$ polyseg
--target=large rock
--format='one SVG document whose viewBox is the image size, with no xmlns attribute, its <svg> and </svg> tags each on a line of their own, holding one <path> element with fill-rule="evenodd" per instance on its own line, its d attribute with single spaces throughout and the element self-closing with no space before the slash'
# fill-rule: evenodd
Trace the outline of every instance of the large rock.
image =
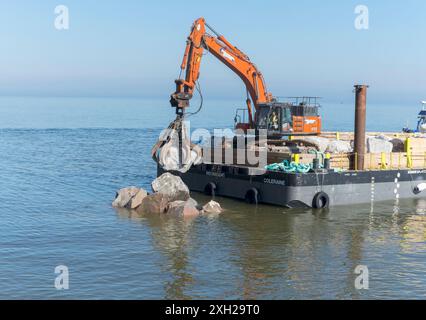
<svg viewBox="0 0 426 320">
<path fill-rule="evenodd" d="M 136 196 L 136 195 L 140 190 L 139 188 L 135 187 L 127 187 L 129 188 L 124 188 L 117 191 L 116 197 L 112 204 L 112 206 L 116 207 L 117 208 L 124 208 L 128 205 L 132 198 Z"/>
<path fill-rule="evenodd" d="M 316 149 L 320 152 L 325 152 L 327 148 L 329 143 L 329 139 L 322 137 L 312 137 L 309 136 L 305 137 L 301 137 L 294 140 L 299 141 L 307 143 L 308 147 L 310 145 L 316 147 Z"/>
<path fill-rule="evenodd" d="M 197 204 L 190 200 L 193 200 L 192 199 L 185 201 L 175 201 L 169 204 L 167 211 L 167 215 L 172 215 L 180 217 L 194 217 L 199 216 L 200 212 L 197 208 Z"/>
<path fill-rule="evenodd" d="M 169 173 L 165 173 L 156 179 L 152 183 L 152 188 L 155 193 L 161 194 L 168 199 L 169 202 L 178 201 L 178 200 L 185 201 L 190 198 L 190 192 L 188 188 L 185 184 L 180 177 L 173 175 Z"/>
<path fill-rule="evenodd" d="M 392 142 L 393 148 L 392 152 L 396 153 L 405 152 L 405 142 L 402 140 L 397 138 L 390 140 L 391 144 Z"/>
<path fill-rule="evenodd" d="M 138 193 L 133 197 L 127 205 L 127 207 L 131 209 L 135 209 L 139 207 L 147 196 L 148 195 L 146 190 L 142 189 L 140 189 Z"/>
<path fill-rule="evenodd" d="M 197 210 L 201 211 L 202 210 L 202 206 L 198 204 L 199 203 L 195 200 L 196 199 L 190 198 L 186 201 L 194 207 L 198 209 Z"/>
<path fill-rule="evenodd" d="M 367 152 L 370 153 L 391 153 L 394 147 L 387 137 L 383 136 L 379 136 L 375 137 L 367 137 Z"/>
<path fill-rule="evenodd" d="M 346 141 L 338 140 L 332 140 L 328 145 L 326 152 L 335 154 L 336 153 L 349 153 L 353 151 L 352 147 L 350 142 Z"/>
<path fill-rule="evenodd" d="M 223 210 L 220 205 L 220 204 L 214 201 L 210 201 L 210 202 L 203 206 L 203 213 L 212 214 L 219 214 L 223 212 Z"/>
<path fill-rule="evenodd" d="M 167 197 L 162 194 L 158 193 L 157 193 L 146 196 L 143 200 L 142 203 L 138 208 L 138 212 L 146 213 L 151 214 L 160 214 L 165 213 L 168 207 L 169 202 Z"/>
</svg>

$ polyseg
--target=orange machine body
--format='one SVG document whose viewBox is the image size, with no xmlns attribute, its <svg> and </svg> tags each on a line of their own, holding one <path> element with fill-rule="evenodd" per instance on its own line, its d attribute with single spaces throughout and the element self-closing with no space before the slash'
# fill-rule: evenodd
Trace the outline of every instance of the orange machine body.
<svg viewBox="0 0 426 320">
<path fill-rule="evenodd" d="M 319 116 L 313 117 L 315 116 L 293 116 L 293 132 L 295 135 L 300 134 L 316 135 L 321 133 L 321 117 Z"/>
</svg>

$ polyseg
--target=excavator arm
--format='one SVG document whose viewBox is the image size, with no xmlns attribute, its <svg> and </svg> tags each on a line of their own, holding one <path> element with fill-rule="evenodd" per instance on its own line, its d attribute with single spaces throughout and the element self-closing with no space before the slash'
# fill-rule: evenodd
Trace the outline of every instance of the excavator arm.
<svg viewBox="0 0 426 320">
<path fill-rule="evenodd" d="M 178 115 L 183 115 L 185 108 L 189 107 L 189 102 L 193 95 L 200 72 L 200 67 L 204 50 L 209 52 L 228 67 L 241 78 L 245 85 L 248 93 L 251 99 L 247 98 L 247 105 L 249 116 L 250 125 L 253 126 L 253 114 L 251 104 L 252 100 L 256 111 L 260 104 L 264 104 L 272 101 L 273 97 L 267 90 L 262 74 L 246 55 L 222 36 L 215 32 L 205 21 L 203 17 L 194 22 L 192 27 L 190 36 L 188 38 L 183 59 L 181 66 L 181 75 L 185 71 L 185 79 L 180 78 L 175 81 L 176 85 L 176 90 L 171 96 L 171 105 L 176 108 Z M 206 32 L 206 28 L 210 29 L 214 36 Z"/>
</svg>

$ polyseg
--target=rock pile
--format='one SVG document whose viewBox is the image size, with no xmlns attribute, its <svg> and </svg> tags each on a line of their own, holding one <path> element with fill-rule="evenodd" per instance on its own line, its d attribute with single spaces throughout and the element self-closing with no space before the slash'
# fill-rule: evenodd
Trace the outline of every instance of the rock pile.
<svg viewBox="0 0 426 320">
<path fill-rule="evenodd" d="M 150 194 L 143 189 L 135 187 L 130 187 L 122 189 L 117 192 L 116 197 L 112 204 L 115 208 L 124 208 L 136 210 L 141 213 L 160 214 L 164 214 L 182 217 L 194 217 L 203 214 L 219 214 L 224 212 L 219 203 L 212 201 L 203 206 L 199 206 L 197 202 L 190 197 L 190 191 L 180 177 L 173 175 L 169 173 L 165 173 L 153 181 L 151 185 L 154 193 Z"/>
<path fill-rule="evenodd" d="M 353 145 L 354 141 L 346 141 L 342 140 L 330 139 L 323 137 L 300 137 L 291 141 L 296 142 L 301 142 L 307 146 L 315 147 L 319 152 L 326 153 L 336 154 L 341 153 L 349 153 L 353 152 Z M 378 153 L 405 152 L 405 145 L 403 140 L 394 138 L 393 139 L 387 136 L 382 134 L 383 135 L 369 136 L 366 137 L 366 153 Z"/>
<path fill-rule="evenodd" d="M 324 137 L 311 137 L 300 137 L 291 141 L 296 142 L 301 142 L 309 146 L 315 147 L 319 152 L 324 153 L 348 153 L 354 151 L 349 141 L 345 141 L 333 139 L 329 139 Z"/>
</svg>

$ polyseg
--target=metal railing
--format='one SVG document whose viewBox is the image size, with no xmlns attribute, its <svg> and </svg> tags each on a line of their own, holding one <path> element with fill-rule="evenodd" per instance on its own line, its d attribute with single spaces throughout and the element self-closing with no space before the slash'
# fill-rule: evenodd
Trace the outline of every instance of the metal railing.
<svg viewBox="0 0 426 320">
<path fill-rule="evenodd" d="M 275 98 L 279 101 L 277 102 L 288 103 L 294 105 L 304 105 L 317 107 L 321 107 L 320 103 L 317 101 L 323 98 L 319 97 L 302 96 L 296 97 L 284 97 L 280 96 Z"/>
<path fill-rule="evenodd" d="M 364 156 L 364 171 L 373 170 L 389 170 L 412 169 L 426 169 L 426 152 L 421 153 L 403 152 L 395 152 L 387 153 L 381 152 L 383 153 L 366 153 Z M 334 169 L 359 171 L 357 166 L 359 154 L 357 153 L 347 153 L 343 154 L 330 154 L 331 168 Z"/>
</svg>

